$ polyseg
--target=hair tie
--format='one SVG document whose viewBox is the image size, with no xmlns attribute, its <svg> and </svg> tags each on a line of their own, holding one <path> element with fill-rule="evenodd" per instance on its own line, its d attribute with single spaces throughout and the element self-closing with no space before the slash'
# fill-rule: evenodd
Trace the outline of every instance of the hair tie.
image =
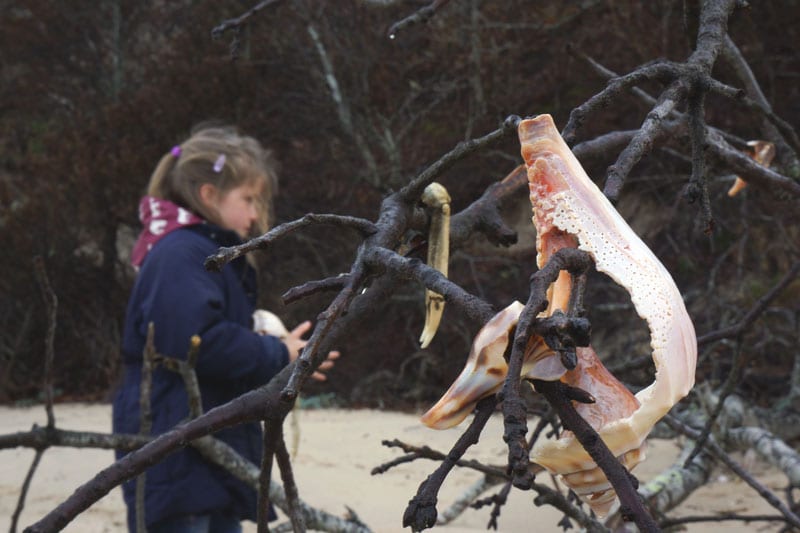
<svg viewBox="0 0 800 533">
<path fill-rule="evenodd" d="M 180 145 L 174 145 L 170 151 L 171 155 L 177 159 L 178 158 L 179 158 L 182 152 L 182 149 Z"/>
<path fill-rule="evenodd" d="M 220 173 L 222 170 L 225 164 L 226 160 L 226 155 L 224 154 L 220 154 L 216 160 L 213 166 L 213 169 L 215 173 Z"/>
</svg>

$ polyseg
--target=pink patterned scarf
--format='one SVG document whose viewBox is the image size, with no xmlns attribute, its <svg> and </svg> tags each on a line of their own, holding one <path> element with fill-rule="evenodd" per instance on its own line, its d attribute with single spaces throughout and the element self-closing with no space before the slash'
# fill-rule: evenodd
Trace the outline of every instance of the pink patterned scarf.
<svg viewBox="0 0 800 533">
<path fill-rule="evenodd" d="M 205 221 L 191 212 L 167 200 L 160 199 L 150 196 L 146 196 L 141 199 L 139 206 L 139 218 L 144 227 L 134 246 L 131 255 L 131 262 L 135 269 L 139 268 L 147 254 L 158 241 L 171 232 L 179 228 L 203 223 Z"/>
</svg>

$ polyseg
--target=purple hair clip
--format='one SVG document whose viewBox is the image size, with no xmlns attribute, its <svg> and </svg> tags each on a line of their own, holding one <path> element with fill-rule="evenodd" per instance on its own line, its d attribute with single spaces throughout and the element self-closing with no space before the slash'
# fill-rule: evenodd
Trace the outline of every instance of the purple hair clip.
<svg viewBox="0 0 800 533">
<path fill-rule="evenodd" d="M 180 145 L 174 145 L 170 151 L 171 155 L 177 159 L 178 158 L 179 158 L 182 152 L 182 149 Z"/>
<path fill-rule="evenodd" d="M 220 173 L 222 170 L 225 164 L 226 160 L 226 155 L 224 154 L 220 154 L 216 160 L 213 166 L 213 169 L 215 173 Z"/>
</svg>

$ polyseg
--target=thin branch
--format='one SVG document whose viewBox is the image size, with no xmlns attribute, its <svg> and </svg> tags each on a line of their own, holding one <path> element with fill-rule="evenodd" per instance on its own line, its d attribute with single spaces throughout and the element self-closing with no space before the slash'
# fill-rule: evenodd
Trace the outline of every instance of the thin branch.
<svg viewBox="0 0 800 533">
<path fill-rule="evenodd" d="M 152 376 L 156 354 L 154 343 L 154 322 L 149 322 L 148 327 L 142 361 L 139 404 L 140 416 L 140 423 L 139 436 L 149 437 L 152 429 L 151 394 L 152 386 Z M 146 472 L 142 472 L 136 479 L 135 492 L 135 512 L 137 533 L 146 533 L 146 511 L 145 506 Z"/>
<path fill-rule="evenodd" d="M 691 204 L 699 199 L 703 214 L 704 222 L 704 232 L 709 236 L 713 231 L 714 223 L 706 178 L 705 163 L 706 129 L 704 117 L 705 89 L 703 82 L 695 79 L 688 98 L 688 114 L 692 156 L 692 173 L 684 195 Z"/>
<path fill-rule="evenodd" d="M 345 133 L 351 138 L 361 154 L 370 176 L 369 181 L 376 186 L 380 184 L 380 180 L 378 176 L 378 166 L 375 158 L 360 132 L 356 129 L 349 102 L 345 97 L 338 81 L 332 61 L 318 32 L 310 22 L 307 26 L 307 31 L 315 45 L 322 67 L 324 80 L 329 90 L 331 98 L 334 103 L 338 118 Z"/>
<path fill-rule="evenodd" d="M 680 67 L 670 62 L 657 62 L 641 66 L 632 72 L 622 76 L 617 76 L 609 80 L 605 88 L 571 111 L 569 120 L 562 131 L 562 136 L 567 144 L 572 145 L 576 140 L 577 130 L 582 126 L 589 114 L 599 109 L 607 107 L 613 99 L 617 97 L 623 92 L 643 82 L 656 79 L 672 81 L 679 76 Z"/>
<path fill-rule="evenodd" d="M 400 201 L 414 202 L 420 197 L 425 187 L 435 180 L 458 161 L 510 135 L 515 134 L 521 118 L 515 115 L 511 115 L 505 119 L 501 127 L 479 138 L 460 142 L 450 151 L 429 166 L 399 192 Z"/>
<path fill-rule="evenodd" d="M 43 384 L 47 422 L 44 432 L 49 433 L 55 431 L 55 420 L 53 406 L 53 376 L 54 342 L 57 319 L 58 299 L 50 284 L 46 271 L 44 261 L 41 256 L 35 256 L 34 261 L 34 272 L 39 285 L 47 313 L 47 322 L 48 326 L 45 338 L 45 354 Z M 27 473 L 20 492 L 16 507 L 11 519 L 10 532 L 15 533 L 17 529 L 18 520 L 24 508 L 27 495 L 31 482 L 40 462 L 41 458 L 49 445 L 44 444 L 36 447 L 36 453 Z"/>
<path fill-rule="evenodd" d="M 442 295 L 447 303 L 457 305 L 472 320 L 477 323 L 485 323 L 492 314 L 491 306 L 479 298 L 466 292 L 458 285 L 449 280 L 437 270 L 424 264 L 420 260 L 407 258 L 384 248 L 375 248 L 370 252 L 369 256 L 365 258 L 366 264 L 373 268 L 380 268 L 390 271 L 401 279 L 414 280 L 422 283 L 425 287 Z"/>
<path fill-rule="evenodd" d="M 417 459 L 424 459 L 436 461 L 443 461 L 447 459 L 448 455 L 425 446 L 420 447 L 411 445 L 395 439 L 393 440 L 383 440 L 381 444 L 389 448 L 396 447 L 401 449 L 407 454 L 399 459 L 414 457 L 409 460 L 404 460 L 395 464 L 395 460 L 383 464 L 376 467 L 371 471 L 371 475 L 376 475 L 384 473 L 397 464 L 407 463 Z M 487 476 L 504 479 L 508 479 L 508 476 L 502 468 L 485 465 L 477 461 L 459 459 L 455 461 L 455 465 L 460 467 L 472 469 L 482 473 Z M 539 467 L 539 471 L 544 470 Z"/>
<path fill-rule="evenodd" d="M 772 433 L 760 427 L 740 427 L 727 429 L 720 437 L 726 445 L 741 450 L 753 450 L 766 462 L 785 474 L 792 487 L 800 487 L 800 454 L 783 440 Z"/>
<path fill-rule="evenodd" d="M 789 161 L 791 166 L 800 168 L 800 162 L 798 162 L 798 152 L 800 152 L 800 141 L 795 130 L 787 123 L 781 120 L 780 123 L 775 121 L 778 117 L 774 115 L 773 111 L 760 86 L 752 70 L 739 49 L 730 37 L 726 36 L 722 52 L 725 59 L 732 67 L 743 84 L 748 95 L 759 107 L 765 115 L 766 120 L 762 122 L 767 138 L 779 147 L 779 152 L 789 155 L 785 159 Z M 787 139 L 791 141 L 793 149 L 787 144 Z"/>
<path fill-rule="evenodd" d="M 12 515 L 9 533 L 16 533 L 19 518 L 24 508 L 25 502 L 30 485 L 36 470 L 46 449 L 44 448 L 38 448 L 36 452 L 22 485 L 16 507 Z"/>
<path fill-rule="evenodd" d="M 561 493 L 545 485 L 534 483 L 530 487 L 538 493 L 533 503 L 538 506 L 545 505 L 551 505 L 563 512 L 565 516 L 571 518 L 586 529 L 587 533 L 610 533 L 608 529 L 600 523 L 592 516 L 585 514 L 581 509 L 574 505 Z"/>
<path fill-rule="evenodd" d="M 782 502 L 778 498 L 774 493 L 760 483 L 743 468 L 731 458 L 715 441 L 712 436 L 707 443 L 707 448 L 721 461 L 730 469 L 749 485 L 768 503 L 779 511 L 786 519 L 789 523 L 795 527 L 800 527 L 800 518 Z M 672 428 L 694 439 L 699 438 L 700 432 L 691 428 L 673 416 L 667 415 L 663 420 Z"/>
<path fill-rule="evenodd" d="M 489 476 L 481 476 L 478 480 L 465 490 L 461 494 L 448 508 L 440 513 L 437 519 L 437 526 L 445 525 L 451 522 L 460 516 L 467 509 L 472 506 L 476 498 L 492 487 L 497 485 L 500 481 L 496 478 Z"/>
<path fill-rule="evenodd" d="M 736 386 L 739 382 L 740 373 L 743 366 L 742 359 L 742 351 L 741 342 L 737 342 L 735 349 L 734 356 L 731 362 L 731 368 L 724 384 L 719 393 L 716 405 L 705 424 L 694 444 L 694 448 L 685 461 L 685 466 L 688 466 L 695 457 L 699 454 L 708 438 L 711 433 L 712 428 L 723 410 L 725 401 L 734 391 Z"/>
<path fill-rule="evenodd" d="M 659 524 L 663 529 L 671 528 L 691 523 L 711 522 L 715 523 L 729 521 L 737 521 L 746 523 L 762 521 L 773 522 L 787 522 L 786 518 L 782 516 L 772 515 L 744 515 L 733 513 L 723 513 L 706 516 L 687 516 L 675 518 L 670 518 L 662 520 Z"/>
<path fill-rule="evenodd" d="M 250 18 L 263 9 L 272 5 L 281 3 L 284 0 L 262 0 L 262 1 L 238 17 L 225 20 L 213 28 L 211 32 L 212 38 L 217 39 L 222 37 L 226 31 L 233 30 L 238 31 L 247 23 Z"/>
<path fill-rule="evenodd" d="M 281 431 L 277 444 L 275 457 L 278 465 L 286 496 L 289 509 L 289 515 L 294 533 L 302 533 L 306 531 L 306 527 L 302 512 L 299 505 L 299 496 L 297 487 L 292 470 L 290 457 Z"/>
<path fill-rule="evenodd" d="M 355 229 L 364 236 L 373 235 L 377 230 L 376 226 L 368 220 L 355 217 L 327 214 L 306 214 L 301 218 L 278 226 L 261 236 L 250 240 L 240 245 L 232 247 L 222 247 L 214 254 L 208 257 L 205 262 L 205 268 L 210 271 L 219 271 L 227 263 L 251 251 L 268 248 L 270 244 L 301 228 L 317 224 L 324 224 Z"/>
<path fill-rule="evenodd" d="M 35 256 L 34 261 L 34 271 L 41 290 L 42 297 L 47 310 L 47 322 L 48 326 L 45 338 L 45 351 L 43 385 L 45 400 L 45 408 L 47 416 L 47 425 L 50 429 L 55 427 L 55 419 L 53 409 L 53 401 L 54 397 L 53 380 L 54 343 L 57 320 L 58 299 L 50 284 L 46 271 L 44 261 L 41 256 Z"/>
<path fill-rule="evenodd" d="M 273 461 L 275 453 L 282 434 L 282 426 L 270 421 L 265 421 L 263 432 L 263 438 L 262 457 L 260 469 L 258 492 L 257 521 L 257 529 L 258 533 L 269 533 L 269 518 L 271 506 L 270 501 L 269 491 Z"/>
<path fill-rule="evenodd" d="M 628 146 L 622 151 L 614 164 L 609 167 L 603 192 L 613 202 L 617 200 L 625 180 L 633 167 L 645 155 L 652 151 L 655 142 L 665 134 L 664 121 L 686 97 L 688 88 L 704 76 L 709 76 L 726 34 L 728 18 L 736 5 L 736 0 L 705 1 L 701 8 L 697 43 L 694 51 L 683 65 L 664 62 L 644 66 L 627 75 L 612 79 L 606 88 L 573 112 L 565 132 L 568 139 L 574 141 L 576 128 L 588 112 L 608 104 L 612 98 L 641 81 L 659 76 L 674 80 L 662 93 Z"/>
<path fill-rule="evenodd" d="M 527 489 L 533 480 L 529 470 L 528 447 L 525 437 L 527 430 L 525 409 L 520 394 L 520 380 L 523 358 L 528 340 L 534 331 L 536 318 L 547 306 L 547 289 L 558 277 L 561 270 L 566 270 L 574 275 L 580 275 L 593 265 L 590 256 L 585 252 L 572 248 L 565 248 L 556 252 L 544 267 L 531 276 L 531 288 L 528 300 L 520 316 L 510 354 L 507 375 L 500 395 L 503 403 L 504 423 L 504 439 L 509 447 L 508 460 L 516 487 Z"/>
<path fill-rule="evenodd" d="M 387 34 L 390 39 L 396 39 L 397 33 L 402 30 L 414 24 L 425 22 L 432 18 L 441 7 L 447 4 L 450 0 L 434 0 L 429 4 L 424 6 L 415 12 L 396 22 L 388 29 Z"/>
<path fill-rule="evenodd" d="M 583 60 L 599 74 L 607 79 L 616 78 L 618 74 L 600 63 L 586 54 L 578 51 L 571 47 L 567 47 L 569 51 L 579 58 Z M 747 144 L 746 140 L 732 134 L 707 125 L 708 130 L 723 138 L 732 145 L 742 150 L 747 148 Z M 634 87 L 629 90 L 648 106 L 654 106 L 657 100 L 639 87 Z M 682 122 L 686 120 L 685 114 L 677 110 L 673 110 L 669 116 L 670 119 Z M 638 130 L 633 130 L 634 133 Z M 581 145 L 576 145 L 576 148 Z"/>
<path fill-rule="evenodd" d="M 294 287 L 285 292 L 281 297 L 284 304 L 288 304 L 309 296 L 322 292 L 341 290 L 348 282 L 349 274 L 342 273 L 338 275 L 321 280 L 307 282 L 299 286 Z"/>
<path fill-rule="evenodd" d="M 479 501 L 476 501 L 473 505 L 474 508 L 478 509 L 485 505 L 493 504 L 487 529 L 498 530 L 498 519 L 501 513 L 502 507 L 507 503 L 508 495 L 512 487 L 511 481 L 507 481 L 498 493 Z"/>
<path fill-rule="evenodd" d="M 517 242 L 517 233 L 505 223 L 501 215 L 502 208 L 507 201 L 516 198 L 527 189 L 528 180 L 526 165 L 519 165 L 500 181 L 492 183 L 484 192 L 482 196 L 467 207 L 451 217 L 450 243 L 453 248 L 463 245 L 468 242 L 476 232 L 480 232 L 493 244 L 499 246 L 509 246 Z"/>
<path fill-rule="evenodd" d="M 800 273 L 800 261 L 797 261 L 789 270 L 778 283 L 760 298 L 742 318 L 739 322 L 731 326 L 707 333 L 698 338 L 698 345 L 700 346 L 715 341 L 723 339 L 736 337 L 742 334 L 767 308 L 770 304 Z"/>
<path fill-rule="evenodd" d="M 645 507 L 632 480 L 632 476 L 607 447 L 595 430 L 576 412 L 569 399 L 563 392 L 563 383 L 558 381 L 552 382 L 535 380 L 534 386 L 548 401 L 559 415 L 565 428 L 573 432 L 575 436 L 597 465 L 601 468 L 614 489 L 620 501 L 621 507 L 621 515 L 635 522 L 641 532 L 657 532 L 659 528 Z"/>
<path fill-rule="evenodd" d="M 410 501 L 403 515 L 402 527 L 410 527 L 416 532 L 436 525 L 437 515 L 436 505 L 438 497 L 438 492 L 445 478 L 470 446 L 477 443 L 481 432 L 495 408 L 496 402 L 495 397 L 487 397 L 478 402 L 474 419 L 436 470 L 420 485 L 416 494 Z"/>
<path fill-rule="evenodd" d="M 618 198 L 625 180 L 633 167 L 646 155 L 651 152 L 656 141 L 665 134 L 663 123 L 668 116 L 685 96 L 686 88 L 679 80 L 671 84 L 661 95 L 653 108 L 648 114 L 637 133 L 628 145 L 620 154 L 615 163 L 608 168 L 606 181 L 603 191 L 604 195 L 608 197 L 610 201 L 615 202 Z"/>
</svg>

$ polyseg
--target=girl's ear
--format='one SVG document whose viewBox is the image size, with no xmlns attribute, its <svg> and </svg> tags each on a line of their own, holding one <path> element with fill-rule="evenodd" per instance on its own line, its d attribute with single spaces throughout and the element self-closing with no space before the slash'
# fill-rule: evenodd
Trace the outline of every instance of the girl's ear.
<svg viewBox="0 0 800 533">
<path fill-rule="evenodd" d="M 201 200 L 205 206 L 210 209 L 216 209 L 217 204 L 219 195 L 219 191 L 217 187 L 212 184 L 208 183 L 203 183 L 200 187 L 199 191 Z"/>
</svg>

